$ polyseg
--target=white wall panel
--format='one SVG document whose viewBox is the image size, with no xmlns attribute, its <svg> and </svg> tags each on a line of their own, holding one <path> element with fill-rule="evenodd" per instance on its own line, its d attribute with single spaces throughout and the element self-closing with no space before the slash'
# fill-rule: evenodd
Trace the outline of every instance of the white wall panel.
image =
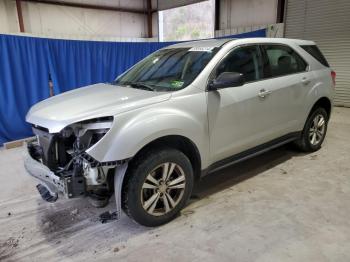
<svg viewBox="0 0 350 262">
<path fill-rule="evenodd" d="M 17 18 L 16 5 L 15 1 L 0 0 L 0 32 L 6 33 L 11 32 L 15 32 L 19 31 L 18 19 Z"/>
<path fill-rule="evenodd" d="M 25 32 L 35 35 L 48 35 L 52 36 L 61 35 L 71 36 L 74 38 L 95 38 L 99 37 L 104 38 L 112 37 L 131 38 L 145 38 L 148 36 L 147 21 L 147 15 L 125 12 L 121 12 L 100 10 L 44 4 L 27 2 L 22 2 L 22 9 L 24 22 Z M 0 33 L 19 33 L 18 21 L 15 1 L 11 0 L 0 0 Z M 132 8 L 140 10 L 146 7 L 146 0 L 102 0 L 98 1 L 94 0 L 69 0 L 72 2 L 87 4 L 94 4 L 117 7 Z M 152 21 L 153 35 L 156 37 L 158 33 L 157 14 L 154 12 Z"/>
<path fill-rule="evenodd" d="M 98 5 L 110 7 L 118 7 L 123 6 L 121 7 L 129 8 L 142 9 L 142 7 L 146 5 L 146 1 L 142 0 L 58 0 L 61 2 L 68 2 L 72 3 L 85 4 Z"/>
</svg>

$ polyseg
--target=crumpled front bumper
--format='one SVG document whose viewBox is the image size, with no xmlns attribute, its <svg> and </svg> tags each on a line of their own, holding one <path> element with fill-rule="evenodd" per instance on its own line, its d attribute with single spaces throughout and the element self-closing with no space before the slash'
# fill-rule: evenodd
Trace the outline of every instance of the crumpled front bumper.
<svg viewBox="0 0 350 262">
<path fill-rule="evenodd" d="M 59 192 L 66 196 L 69 197 L 68 189 L 67 184 L 67 180 L 62 179 L 56 175 L 47 167 L 32 156 L 27 148 L 28 148 L 27 144 L 26 146 L 23 159 L 24 161 L 24 166 L 28 174 L 37 179 L 39 183 L 46 187 L 46 188 L 50 193 L 52 195 L 56 195 L 56 199 Z"/>
</svg>

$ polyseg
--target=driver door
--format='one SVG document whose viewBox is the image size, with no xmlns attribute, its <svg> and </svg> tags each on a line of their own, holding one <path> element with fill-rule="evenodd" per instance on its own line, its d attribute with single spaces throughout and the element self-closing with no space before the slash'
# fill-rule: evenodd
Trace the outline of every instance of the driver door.
<svg viewBox="0 0 350 262">
<path fill-rule="evenodd" d="M 254 147 L 265 142 L 263 132 L 271 128 L 264 119 L 272 116 L 266 115 L 266 110 L 264 110 L 264 103 L 269 103 L 269 101 L 259 99 L 259 92 L 263 89 L 259 80 L 263 78 L 263 68 L 261 54 L 259 47 L 255 45 L 237 47 L 229 53 L 218 65 L 212 74 L 211 79 L 215 78 L 223 72 L 235 72 L 242 73 L 245 78 L 245 83 L 241 86 L 231 87 L 207 92 L 208 116 L 209 126 L 211 159 L 213 163 Z"/>
</svg>

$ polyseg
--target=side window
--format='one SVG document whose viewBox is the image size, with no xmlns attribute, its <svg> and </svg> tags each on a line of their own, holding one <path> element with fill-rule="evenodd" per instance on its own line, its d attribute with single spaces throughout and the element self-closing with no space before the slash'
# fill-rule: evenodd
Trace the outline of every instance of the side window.
<svg viewBox="0 0 350 262">
<path fill-rule="evenodd" d="M 265 51 L 267 59 L 267 64 L 268 68 L 265 71 L 264 77 L 266 78 L 271 77 L 275 77 L 302 72 L 306 70 L 307 66 L 306 62 L 291 48 L 287 46 L 281 45 L 263 45 L 263 48 Z"/>
<path fill-rule="evenodd" d="M 219 65 L 216 70 L 216 77 L 220 75 L 221 73 L 226 72 L 236 72 L 241 73 L 245 76 L 245 81 L 248 82 L 258 80 L 262 78 L 262 70 L 261 59 L 259 50 L 257 46 L 248 46 L 244 47 L 241 47 L 232 51 Z"/>
<path fill-rule="evenodd" d="M 316 59 L 322 64 L 327 67 L 329 67 L 329 65 L 327 61 L 319 49 L 316 45 L 301 45 L 301 47 Z"/>
</svg>

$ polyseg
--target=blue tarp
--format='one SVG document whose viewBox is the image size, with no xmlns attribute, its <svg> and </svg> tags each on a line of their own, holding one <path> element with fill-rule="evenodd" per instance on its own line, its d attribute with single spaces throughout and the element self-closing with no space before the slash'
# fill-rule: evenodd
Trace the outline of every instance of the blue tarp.
<svg viewBox="0 0 350 262">
<path fill-rule="evenodd" d="M 100 82 L 110 82 L 127 69 L 149 54 L 174 42 L 110 42 L 90 41 L 62 40 L 6 35 L 0 35 L 0 146 L 5 142 L 22 138 L 32 135 L 30 125 L 25 122 L 25 116 L 30 107 L 37 102 L 49 97 L 49 74 L 52 79 L 54 87 L 54 93 L 58 94 L 79 87 Z M 266 37 L 266 29 L 225 37 Z"/>
<path fill-rule="evenodd" d="M 75 88 L 85 86 L 91 84 L 103 82 L 110 82 L 141 59 L 153 52 L 172 43 L 164 42 L 155 42 L 151 43 L 143 42 L 108 42 L 86 41 L 49 41 L 49 58 L 50 70 L 53 82 L 55 95 Z"/>
<path fill-rule="evenodd" d="M 49 82 L 49 71 L 46 46 L 46 40 L 27 37 L 23 37 L 0 35 L 0 145 L 7 141 L 27 137 L 31 135 L 31 129 L 29 125 L 24 122 L 25 116 L 29 108 L 34 104 L 39 101 L 49 97 L 48 80 Z"/>
</svg>

